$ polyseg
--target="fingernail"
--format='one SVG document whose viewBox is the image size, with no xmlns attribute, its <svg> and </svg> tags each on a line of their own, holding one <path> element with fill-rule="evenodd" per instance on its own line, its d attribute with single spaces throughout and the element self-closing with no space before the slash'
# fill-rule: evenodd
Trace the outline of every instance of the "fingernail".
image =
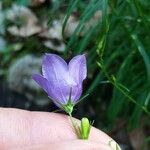
<svg viewBox="0 0 150 150">
<path fill-rule="evenodd" d="M 121 150 L 120 146 L 113 140 L 111 140 L 110 142 L 109 140 L 109 145 L 112 149 L 113 150 Z"/>
</svg>

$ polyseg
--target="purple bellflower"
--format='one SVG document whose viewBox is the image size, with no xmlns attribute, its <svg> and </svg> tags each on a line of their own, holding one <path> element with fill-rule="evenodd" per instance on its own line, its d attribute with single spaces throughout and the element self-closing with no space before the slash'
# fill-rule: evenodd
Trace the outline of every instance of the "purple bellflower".
<svg viewBox="0 0 150 150">
<path fill-rule="evenodd" d="M 42 67 L 42 75 L 34 74 L 32 78 L 36 81 L 39 86 L 41 86 L 48 95 L 57 106 L 65 111 L 70 114 L 72 113 L 74 105 L 78 102 L 81 96 L 82 92 L 82 83 L 84 79 L 85 79 L 87 75 L 87 71 L 86 60 L 85 55 L 79 55 L 72 58 L 68 64 L 60 57 L 58 55 L 52 54 L 45 54 L 43 58 Z"/>
</svg>

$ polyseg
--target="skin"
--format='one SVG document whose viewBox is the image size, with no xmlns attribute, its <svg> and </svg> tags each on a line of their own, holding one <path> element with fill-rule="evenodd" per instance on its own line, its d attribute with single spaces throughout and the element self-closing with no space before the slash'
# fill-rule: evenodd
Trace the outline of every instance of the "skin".
<svg viewBox="0 0 150 150">
<path fill-rule="evenodd" d="M 88 140 L 81 140 L 77 139 L 75 132 L 74 134 L 74 130 L 72 127 L 70 119 L 67 115 L 57 114 L 59 113 L 38 112 L 34 112 L 17 109 L 7 108 L 0 108 L 0 149 L 7 150 L 111 150 L 111 149 L 108 145 L 109 141 L 112 140 L 110 137 L 101 131 L 93 127 L 91 129 L 90 136 Z M 79 123 L 79 120 L 75 119 L 74 120 Z"/>
</svg>

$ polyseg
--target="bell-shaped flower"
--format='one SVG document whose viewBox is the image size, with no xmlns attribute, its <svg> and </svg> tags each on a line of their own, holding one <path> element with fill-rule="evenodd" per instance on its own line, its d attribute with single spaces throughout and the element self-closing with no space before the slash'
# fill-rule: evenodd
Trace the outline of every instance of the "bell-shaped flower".
<svg viewBox="0 0 150 150">
<path fill-rule="evenodd" d="M 42 67 L 42 75 L 35 74 L 34 73 L 33 78 L 45 91 L 55 104 L 62 109 L 64 109 L 67 113 L 71 113 L 73 109 L 73 107 L 79 100 L 81 96 L 82 92 L 82 83 L 84 79 L 85 79 L 87 75 L 87 71 L 86 60 L 85 55 L 79 55 L 72 58 L 68 64 L 60 57 L 58 55 L 52 54 L 45 54 L 43 58 Z"/>
</svg>

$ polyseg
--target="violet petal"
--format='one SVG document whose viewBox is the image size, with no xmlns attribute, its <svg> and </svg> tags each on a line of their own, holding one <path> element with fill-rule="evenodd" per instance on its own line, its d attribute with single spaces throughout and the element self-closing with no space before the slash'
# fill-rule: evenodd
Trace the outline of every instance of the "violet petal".
<svg viewBox="0 0 150 150">
<path fill-rule="evenodd" d="M 36 74 L 35 73 L 32 77 L 35 82 L 36 80 L 36 82 L 40 87 L 44 89 L 44 90 L 48 95 L 49 91 L 49 89 L 48 85 L 49 87 L 48 83 L 47 78 L 46 80 L 43 76 Z"/>
<path fill-rule="evenodd" d="M 49 96 L 57 106 L 61 108 L 61 105 L 67 104 L 67 103 L 69 99 L 70 91 L 71 93 L 71 102 L 72 100 L 73 104 L 76 104 L 82 93 L 82 83 L 84 79 L 85 79 L 87 75 L 86 60 L 85 55 L 79 55 L 73 58 L 69 63 L 69 65 L 60 57 L 54 54 L 46 54 L 43 58 L 42 66 L 42 70 L 43 76 L 39 75 L 33 75 L 33 79 L 46 91 Z"/>
<path fill-rule="evenodd" d="M 67 63 L 60 57 L 54 54 L 46 54 L 43 59 L 42 67 L 42 71 L 43 75 L 47 80 L 52 81 L 56 83 L 60 83 L 61 84 L 62 82 L 67 84 L 74 85 L 76 84 L 73 79 L 69 76 L 68 67 Z"/>
<path fill-rule="evenodd" d="M 82 92 L 82 84 L 79 84 L 79 85 L 72 87 L 72 92 L 71 99 L 74 104 L 78 101 L 81 96 Z"/>
<path fill-rule="evenodd" d="M 50 84 L 51 82 L 52 89 L 52 93 L 56 95 L 57 95 L 57 100 L 64 104 L 66 104 L 69 97 L 70 90 L 73 85 L 77 85 L 76 84 L 69 74 L 68 67 L 67 63 L 60 57 L 54 54 L 46 54 L 43 59 L 42 69 L 43 75 L 48 81 Z M 51 94 L 50 97 L 52 97 Z"/>
<path fill-rule="evenodd" d="M 32 77 L 40 87 L 44 89 L 44 90 L 49 96 L 58 107 L 58 105 L 60 106 L 57 102 L 57 101 L 61 103 L 62 104 L 66 104 L 67 102 L 66 100 L 61 97 L 59 91 L 58 87 L 53 85 L 53 83 L 51 83 L 46 79 L 42 76 L 37 74 L 34 74 Z M 62 88 L 66 91 L 68 91 L 68 89 L 65 89 L 69 87 L 64 87 Z M 69 95 L 69 91 L 68 93 L 65 94 Z"/>
<path fill-rule="evenodd" d="M 82 81 L 86 78 L 87 74 L 86 60 L 85 55 L 79 55 L 71 59 L 71 61 L 69 63 L 69 72 L 71 76 L 75 81 L 76 83 L 81 84 Z"/>
</svg>

